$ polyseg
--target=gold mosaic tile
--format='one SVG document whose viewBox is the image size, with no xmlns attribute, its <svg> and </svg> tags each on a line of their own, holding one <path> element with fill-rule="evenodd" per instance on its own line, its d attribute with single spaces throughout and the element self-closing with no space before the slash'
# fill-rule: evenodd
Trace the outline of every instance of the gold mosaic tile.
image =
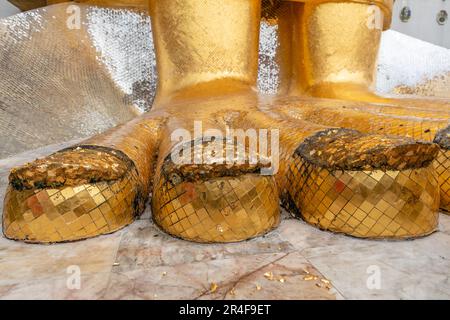
<svg viewBox="0 0 450 320">
<path fill-rule="evenodd" d="M 288 178 L 290 187 L 289 194 L 291 200 L 299 210 L 302 218 L 309 223 L 322 229 L 364 238 L 411 238 L 423 236 L 431 233 L 437 229 L 438 221 L 439 193 L 437 175 L 432 165 L 423 168 L 391 171 L 376 170 L 370 171 L 333 171 L 313 165 L 296 156 L 289 169 Z"/>
<path fill-rule="evenodd" d="M 434 163 L 435 165 L 436 171 L 439 177 L 440 193 L 440 206 L 442 210 L 446 213 L 450 214 L 450 150 L 441 149 L 441 151 L 438 156 Z"/>
<path fill-rule="evenodd" d="M 136 206 L 137 186 L 136 182 L 137 176 L 133 173 L 129 173 L 119 180 L 82 185 L 75 187 L 68 186 L 58 189 L 39 189 L 19 191 L 10 186 L 7 191 L 3 216 L 3 228 L 5 236 L 11 239 L 35 243 L 49 243 L 79 240 L 113 232 L 133 222 L 138 212 Z"/>
</svg>

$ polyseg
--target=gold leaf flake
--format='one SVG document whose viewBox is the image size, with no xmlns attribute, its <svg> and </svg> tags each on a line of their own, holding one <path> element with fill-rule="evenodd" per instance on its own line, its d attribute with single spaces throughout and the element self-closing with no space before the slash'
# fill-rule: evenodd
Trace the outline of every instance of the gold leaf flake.
<svg viewBox="0 0 450 320">
<path fill-rule="evenodd" d="M 265 273 L 264 272 L 264 277 L 269 280 L 271 281 L 274 280 L 274 276 L 272 272 L 270 271 Z"/>
<path fill-rule="evenodd" d="M 215 283 L 211 283 L 210 288 L 210 292 L 213 293 L 217 291 L 218 287 L 219 286 Z"/>
</svg>

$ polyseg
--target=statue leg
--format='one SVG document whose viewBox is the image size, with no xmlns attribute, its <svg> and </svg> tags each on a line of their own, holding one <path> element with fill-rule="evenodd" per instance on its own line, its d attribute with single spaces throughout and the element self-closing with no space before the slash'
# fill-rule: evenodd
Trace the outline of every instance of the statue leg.
<svg viewBox="0 0 450 320">
<path fill-rule="evenodd" d="M 392 11 L 392 0 L 371 1 L 343 0 L 315 0 L 305 1 L 299 0 L 305 3 L 293 3 L 293 48 L 292 52 L 298 62 L 295 66 L 296 82 L 292 90 L 319 97 L 332 98 L 408 106 L 428 105 L 423 107 L 444 111 L 449 102 L 430 99 L 409 99 L 384 97 L 374 92 L 377 62 L 382 31 L 389 27 Z"/>
</svg>

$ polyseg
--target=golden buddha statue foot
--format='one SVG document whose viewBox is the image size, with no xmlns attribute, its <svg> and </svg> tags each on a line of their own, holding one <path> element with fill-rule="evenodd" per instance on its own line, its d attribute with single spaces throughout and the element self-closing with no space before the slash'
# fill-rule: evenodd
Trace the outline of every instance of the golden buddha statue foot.
<svg viewBox="0 0 450 320">
<path fill-rule="evenodd" d="M 153 189 L 152 204 L 154 221 L 166 232 L 179 238 L 199 242 L 231 242 L 244 240 L 266 233 L 279 224 L 279 190 L 284 190 L 297 212 L 308 222 L 331 230 L 362 237 L 416 237 L 435 231 L 437 220 L 438 189 L 434 171 L 429 165 L 436 155 L 438 148 L 435 144 L 417 142 L 407 139 L 362 134 L 353 130 L 337 129 L 323 130 L 321 126 L 293 119 L 273 117 L 268 113 L 255 109 L 226 120 L 226 124 L 251 126 L 266 123 L 270 129 L 280 128 L 281 168 L 276 175 L 261 175 L 261 170 L 273 164 L 266 160 L 254 163 L 238 163 L 237 158 L 222 163 L 218 160 L 195 163 L 182 158 L 173 159 L 182 150 L 190 150 L 189 157 L 196 158 L 195 141 L 190 141 L 183 148 L 164 137 L 157 133 L 171 128 L 166 122 L 151 116 L 154 112 L 101 136 L 92 138 L 91 143 L 73 147 L 13 170 L 10 176 L 10 187 L 5 201 L 4 232 L 8 238 L 33 242 L 55 242 L 77 240 L 115 231 L 132 222 L 141 211 L 149 190 Z M 341 221 L 350 215 L 368 223 L 375 220 L 380 211 L 392 220 L 376 222 L 370 232 L 350 219 L 347 224 L 327 226 L 316 221 L 325 221 L 322 216 L 337 215 L 332 220 Z M 144 125 L 160 125 L 164 130 L 152 130 L 139 137 L 146 139 L 150 146 L 134 152 L 128 150 L 137 129 L 142 129 Z M 212 150 L 209 145 L 213 139 L 203 142 L 201 150 Z M 144 170 L 157 162 L 154 178 L 151 170 Z M 215 123 L 220 125 L 221 118 L 216 113 L 207 120 L 216 117 Z M 236 112 L 230 109 L 217 112 L 221 115 Z M 181 114 L 171 110 L 172 121 Z M 325 173 L 332 182 L 323 183 Z M 245 96 L 244 102 L 255 102 Z M 118 149 L 107 148 L 108 143 Z M 240 101 L 235 97 L 229 101 Z"/>
</svg>

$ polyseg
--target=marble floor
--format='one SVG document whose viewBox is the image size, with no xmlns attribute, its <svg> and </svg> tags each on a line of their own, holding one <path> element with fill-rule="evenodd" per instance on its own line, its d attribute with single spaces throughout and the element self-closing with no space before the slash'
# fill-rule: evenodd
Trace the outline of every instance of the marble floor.
<svg viewBox="0 0 450 320">
<path fill-rule="evenodd" d="M 428 237 L 411 241 L 376 241 L 362 240 L 320 231 L 284 213 L 282 222 L 278 229 L 263 237 L 239 243 L 206 245 L 189 243 L 164 234 L 151 222 L 150 212 L 146 212 L 138 221 L 117 233 L 75 243 L 50 245 L 29 245 L 0 238 L 0 299 L 252 299 L 450 299 L 450 216 L 441 215 L 440 230 Z M 3 200 L 9 168 L 61 148 L 65 144 L 51 146 L 6 159 L 0 160 L 0 198 Z M 0 213 L 3 204 L 0 200 Z"/>
</svg>

